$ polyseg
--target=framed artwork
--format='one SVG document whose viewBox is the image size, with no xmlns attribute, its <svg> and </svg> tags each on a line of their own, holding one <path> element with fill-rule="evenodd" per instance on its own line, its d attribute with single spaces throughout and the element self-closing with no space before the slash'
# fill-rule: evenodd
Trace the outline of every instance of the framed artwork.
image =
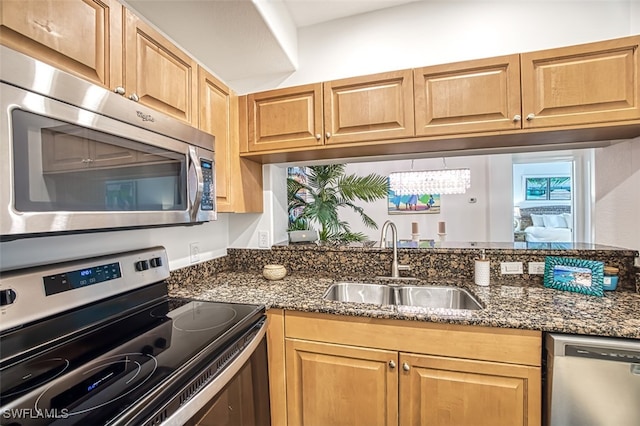
<svg viewBox="0 0 640 426">
<path fill-rule="evenodd" d="M 571 192 L 572 186 L 571 181 L 571 177 L 565 176 L 558 176 L 554 177 L 524 177 L 525 181 L 525 200 L 529 201 L 544 200 L 571 200 Z"/>
<path fill-rule="evenodd" d="M 580 259 L 548 256 L 545 260 L 544 281 L 544 286 L 560 290 L 576 292 L 588 295 L 597 296 L 603 296 L 604 263 L 599 261 L 595 261 Z"/>
<path fill-rule="evenodd" d="M 397 195 L 390 189 L 388 196 L 388 214 L 405 214 L 428 213 L 440 213 L 440 194 L 423 194 Z"/>
</svg>

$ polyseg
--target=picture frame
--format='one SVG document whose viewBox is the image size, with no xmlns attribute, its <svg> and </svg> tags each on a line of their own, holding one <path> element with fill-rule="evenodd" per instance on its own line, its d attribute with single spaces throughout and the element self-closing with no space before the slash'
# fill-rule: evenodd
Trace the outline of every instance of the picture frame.
<svg viewBox="0 0 640 426">
<path fill-rule="evenodd" d="M 423 194 L 401 195 L 397 195 L 390 189 L 388 196 L 388 214 L 415 214 L 420 213 L 435 214 L 440 213 L 440 194 Z"/>
<path fill-rule="evenodd" d="M 545 261 L 544 277 L 543 281 L 545 287 L 566 291 L 576 292 L 582 294 L 601 297 L 604 296 L 603 280 L 604 280 L 604 263 L 600 261 L 596 261 L 564 257 L 546 256 Z"/>
</svg>

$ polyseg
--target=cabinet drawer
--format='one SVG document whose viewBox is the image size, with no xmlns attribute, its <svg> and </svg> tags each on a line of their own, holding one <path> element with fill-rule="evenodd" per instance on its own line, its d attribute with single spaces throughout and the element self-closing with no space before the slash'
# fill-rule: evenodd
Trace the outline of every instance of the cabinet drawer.
<svg viewBox="0 0 640 426">
<path fill-rule="evenodd" d="M 382 349 L 442 356 L 537 366 L 541 365 L 542 340 L 540 331 L 421 322 L 402 320 L 390 320 L 297 312 L 285 312 L 285 329 L 286 337 Z"/>
</svg>

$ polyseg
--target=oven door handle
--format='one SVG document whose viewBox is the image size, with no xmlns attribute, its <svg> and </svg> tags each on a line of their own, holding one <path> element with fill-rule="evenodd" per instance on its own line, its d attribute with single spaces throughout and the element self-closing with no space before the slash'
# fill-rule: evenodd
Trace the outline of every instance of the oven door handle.
<svg viewBox="0 0 640 426">
<path fill-rule="evenodd" d="M 266 335 L 267 325 L 267 321 L 264 321 L 262 325 L 252 340 L 240 353 L 220 374 L 201 390 L 192 398 L 163 421 L 162 425 L 170 425 L 185 424 L 191 419 L 217 395 L 234 377 L 249 360 L 259 345 Z"/>
</svg>

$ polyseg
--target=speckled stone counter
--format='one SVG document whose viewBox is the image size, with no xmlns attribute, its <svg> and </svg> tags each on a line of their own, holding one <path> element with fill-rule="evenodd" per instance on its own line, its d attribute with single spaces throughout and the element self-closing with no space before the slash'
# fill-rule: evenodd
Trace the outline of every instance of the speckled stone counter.
<svg viewBox="0 0 640 426">
<path fill-rule="evenodd" d="M 517 286 L 492 284 L 488 287 L 479 287 L 469 280 L 451 280 L 437 283 L 461 286 L 469 290 L 485 307 L 481 310 L 451 310 L 336 302 L 324 300 L 322 296 L 326 289 L 336 280 L 330 277 L 324 278 L 318 274 L 311 276 L 295 272 L 278 281 L 268 281 L 257 272 L 240 272 L 226 271 L 172 287 L 170 294 L 176 297 L 186 297 L 212 301 L 263 304 L 270 308 L 366 317 L 526 329 L 567 333 L 631 338 L 640 339 L 640 294 L 627 291 L 606 292 L 604 298 L 548 289 L 541 286 Z M 428 280 L 410 283 L 428 285 Z M 350 280 L 345 276 L 343 280 Z"/>
</svg>

